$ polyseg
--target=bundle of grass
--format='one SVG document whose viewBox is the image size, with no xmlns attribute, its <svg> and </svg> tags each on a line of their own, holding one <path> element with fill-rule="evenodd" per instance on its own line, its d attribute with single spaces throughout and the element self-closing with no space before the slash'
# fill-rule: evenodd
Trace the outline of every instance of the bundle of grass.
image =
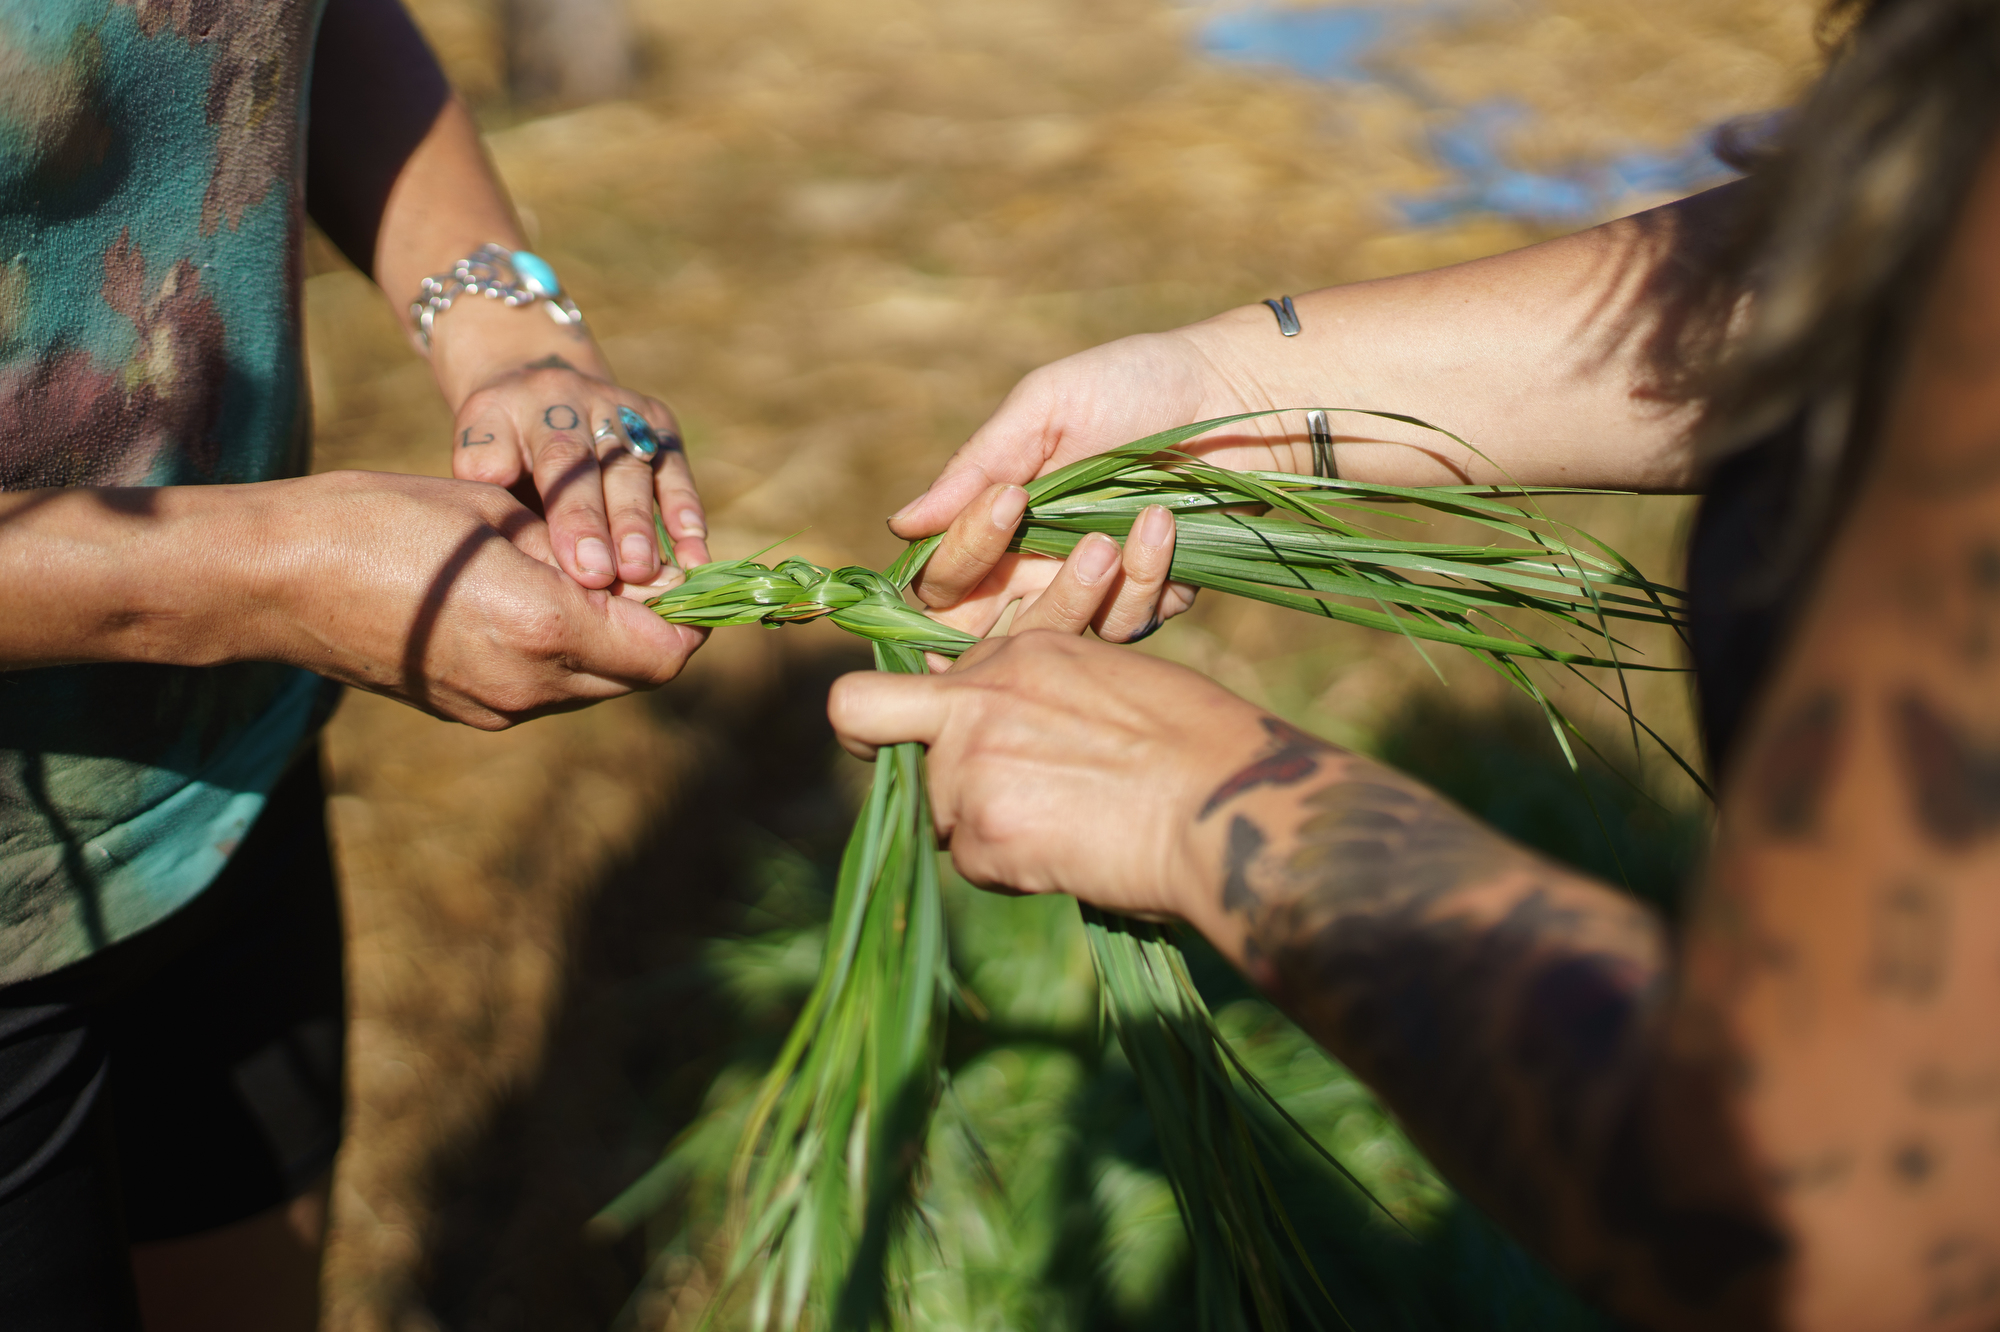
<svg viewBox="0 0 2000 1332">
<path fill-rule="evenodd" d="M 1123 538 L 1143 507 L 1161 503 L 1178 513 L 1174 579 L 1401 635 L 1470 649 L 1538 702 L 1574 765 L 1566 721 L 1523 665 L 1533 660 L 1567 669 L 1673 669 L 1631 661 L 1614 622 L 1680 626 L 1679 593 L 1646 579 L 1614 550 L 1584 536 L 1581 549 L 1533 506 L 1534 492 L 1469 486 L 1416 488 L 1213 468 L 1177 447 L 1244 415 L 1181 426 L 1038 479 L 1013 548 L 1060 556 L 1091 530 Z M 914 1205 L 940 1074 L 952 979 L 921 746 L 901 745 L 879 755 L 871 791 L 841 863 L 822 969 L 793 1029 L 749 1109 L 735 1163 L 732 1281 L 754 1277 L 749 1316 L 754 1327 L 863 1329 L 894 1324 L 898 1271 L 923 1220 Z M 1275 1149 L 1265 1124 L 1295 1124 L 1234 1055 L 1192 982 L 1170 930 L 1084 910 L 1104 1020 L 1139 1078 L 1192 1247 L 1201 1324 L 1211 1329 L 1286 1328 L 1290 1311 L 1321 1327 L 1320 1312 L 1338 1314 L 1285 1216 L 1265 1163 Z M 956 657 L 976 641 L 907 606 L 901 593 L 936 546 L 935 538 L 915 544 L 887 571 L 828 570 L 795 558 L 770 567 L 747 560 L 707 564 L 651 604 L 665 619 L 696 625 L 785 624 L 823 617 L 873 642 L 881 669 L 922 673 L 926 651 Z M 1358 514 L 1393 514 L 1399 505 L 1466 520 L 1495 534 L 1487 546 L 1389 540 L 1357 524 Z M 650 1175 L 605 1213 L 625 1216 L 660 1187 Z M 1520 627 L 1522 619 L 1557 629 L 1571 643 L 1553 646 Z M 657 1175 L 676 1172 L 671 1150 Z"/>
</svg>

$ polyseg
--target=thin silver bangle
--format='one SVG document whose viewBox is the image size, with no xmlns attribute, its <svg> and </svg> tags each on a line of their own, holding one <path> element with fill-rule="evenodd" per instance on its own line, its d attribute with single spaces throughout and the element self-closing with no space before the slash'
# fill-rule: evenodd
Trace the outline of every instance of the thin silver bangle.
<svg viewBox="0 0 2000 1332">
<path fill-rule="evenodd" d="M 1268 298 L 1261 302 L 1272 310 L 1277 319 L 1281 334 L 1286 337 L 1298 336 L 1302 328 L 1293 300 L 1288 294 L 1279 298 Z"/>
<path fill-rule="evenodd" d="M 1306 417 L 1312 452 L 1313 474 L 1316 478 L 1329 479 L 1340 479 L 1334 455 L 1334 442 L 1329 429 L 1326 413 L 1322 410 L 1315 409 L 1308 412 Z"/>
</svg>

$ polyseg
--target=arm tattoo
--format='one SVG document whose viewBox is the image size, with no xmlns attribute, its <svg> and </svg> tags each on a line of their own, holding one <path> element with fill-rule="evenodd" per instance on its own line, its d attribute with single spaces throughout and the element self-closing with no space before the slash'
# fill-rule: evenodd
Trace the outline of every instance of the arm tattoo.
<svg viewBox="0 0 2000 1332">
<path fill-rule="evenodd" d="M 1762 807 L 1765 825 L 1773 836 L 1788 838 L 1812 837 L 1818 829 L 1821 807 L 1837 773 L 1844 750 L 1842 699 L 1830 690 L 1811 696 L 1776 732 L 1757 763 L 1756 796 Z"/>
<path fill-rule="evenodd" d="M 1205 819 L 1230 800 L 1258 787 L 1295 785 L 1318 772 L 1321 756 L 1340 752 L 1334 746 L 1273 717 L 1265 716 L 1260 722 L 1270 738 L 1270 745 L 1263 754 L 1218 786 L 1201 809 L 1198 820 Z"/>
<path fill-rule="evenodd" d="M 543 417 L 545 425 L 553 430 L 564 431 L 576 429 L 581 425 L 581 418 L 574 408 L 566 404 L 557 404 L 546 408 Z"/>
<path fill-rule="evenodd" d="M 1223 905 L 1229 911 L 1242 911 L 1261 904 L 1256 892 L 1249 884 L 1248 871 L 1268 842 L 1261 829 L 1245 817 L 1237 816 L 1231 823 L 1226 857 Z"/>
<path fill-rule="evenodd" d="M 1734 1317 L 1769 1297 L 1784 1241 L 1760 1209 L 1764 1182 L 1736 1150 L 1726 1111 L 1727 1063 L 1669 1047 L 1663 926 L 1644 908 L 1607 890 L 1590 889 L 1501 837 L 1436 795 L 1326 747 L 1298 777 L 1271 765 L 1291 739 L 1273 729 L 1274 748 L 1217 792 L 1298 784 L 1323 766 L 1333 774 L 1298 798 L 1289 832 L 1272 831 L 1265 801 L 1231 820 L 1224 865 L 1224 907 L 1244 920 L 1246 965 L 1292 1014 L 1375 1087 L 1456 1182 L 1601 1295 L 1641 1307 L 1731 1311 Z"/>
<path fill-rule="evenodd" d="M 1921 1067 L 1911 1075 L 1908 1089 L 1910 1097 L 1918 1106 L 1928 1110 L 1950 1110 L 1980 1108 L 2000 1099 L 2000 1064 L 1989 1064 L 1963 1069 L 1948 1068 L 1933 1064 Z"/>
<path fill-rule="evenodd" d="M 1937 1153 L 1933 1147 L 1921 1140 L 1913 1139 L 1897 1145 L 1890 1159 L 1890 1167 L 1895 1177 L 1904 1187 L 1912 1189 L 1921 1187 L 1932 1177 L 1939 1165 Z"/>
<path fill-rule="evenodd" d="M 469 428 L 462 432 L 459 447 L 464 448 L 476 447 L 494 442 L 495 434 L 488 433 L 477 439 L 472 438 Z"/>
<path fill-rule="evenodd" d="M 1989 1241 L 1977 1234 L 1941 1238 L 1925 1252 L 1924 1265 L 1928 1289 L 1928 1314 L 1932 1320 L 1943 1320 L 1992 1306 L 2000 1300 L 2000 1258 Z"/>
<path fill-rule="evenodd" d="M 1944 888 L 1921 879 L 1910 879 L 1890 885 L 1876 899 L 1873 926 L 1873 951 L 1868 982 L 1884 993 L 1916 1005 L 1934 1000 L 1944 977 L 1951 933 L 1949 896 Z"/>
<path fill-rule="evenodd" d="M 1835 1149 L 1774 1168 L 1770 1173 L 1770 1182 L 1777 1191 L 1795 1193 L 1827 1189 L 1845 1183 L 1851 1175 L 1855 1163 L 1853 1152 L 1843 1149 Z"/>
<path fill-rule="evenodd" d="M 1892 732 L 1911 781 L 1914 810 L 1920 827 L 1932 840 L 1950 850 L 1962 850 L 2000 828 L 2000 749 L 1971 739 L 1962 726 L 1946 719 L 1915 691 L 1907 691 L 1892 706 Z"/>
</svg>

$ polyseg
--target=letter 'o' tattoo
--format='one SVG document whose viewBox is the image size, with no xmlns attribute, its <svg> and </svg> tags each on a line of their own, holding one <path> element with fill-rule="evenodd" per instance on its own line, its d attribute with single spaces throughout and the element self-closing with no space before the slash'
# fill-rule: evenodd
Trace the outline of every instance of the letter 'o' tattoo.
<svg viewBox="0 0 2000 1332">
<path fill-rule="evenodd" d="M 544 422 L 550 429 L 560 431 L 576 429 L 581 425 L 581 418 L 574 408 L 566 404 L 556 404 L 546 409 L 543 415 Z"/>
</svg>

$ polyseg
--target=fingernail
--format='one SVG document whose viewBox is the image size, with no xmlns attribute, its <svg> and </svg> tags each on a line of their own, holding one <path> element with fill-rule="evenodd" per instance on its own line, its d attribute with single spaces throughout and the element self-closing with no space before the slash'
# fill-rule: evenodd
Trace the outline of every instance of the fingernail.
<svg viewBox="0 0 2000 1332">
<path fill-rule="evenodd" d="M 612 574 L 615 570 L 608 545 L 601 539 L 590 537 L 579 541 L 576 548 L 576 560 L 579 567 L 586 573 L 597 575 Z"/>
<path fill-rule="evenodd" d="M 991 512 L 991 518 L 994 525 L 1010 532 L 1018 523 L 1025 512 L 1029 499 L 1028 493 L 1023 487 L 1013 486 L 1006 489 L 995 499 Z"/>
<path fill-rule="evenodd" d="M 1115 542 L 1102 534 L 1091 534 L 1082 544 L 1076 567 L 1077 576 L 1081 582 L 1087 585 L 1093 585 L 1107 575 L 1119 563 L 1119 551 Z"/>
<path fill-rule="evenodd" d="M 687 509 L 680 512 L 681 537 L 705 538 L 707 531 L 703 515 L 697 510 Z"/>
<path fill-rule="evenodd" d="M 890 516 L 889 522 L 899 521 L 917 509 L 926 495 L 919 495 Z"/>
<path fill-rule="evenodd" d="M 654 561 L 654 552 L 652 539 L 638 534 L 630 534 L 621 541 L 620 547 L 623 563 L 649 569 Z"/>
<path fill-rule="evenodd" d="M 1142 512 L 1134 535 L 1141 546 L 1158 549 L 1170 540 L 1174 529 L 1172 514 L 1163 506 L 1150 506 Z"/>
</svg>

